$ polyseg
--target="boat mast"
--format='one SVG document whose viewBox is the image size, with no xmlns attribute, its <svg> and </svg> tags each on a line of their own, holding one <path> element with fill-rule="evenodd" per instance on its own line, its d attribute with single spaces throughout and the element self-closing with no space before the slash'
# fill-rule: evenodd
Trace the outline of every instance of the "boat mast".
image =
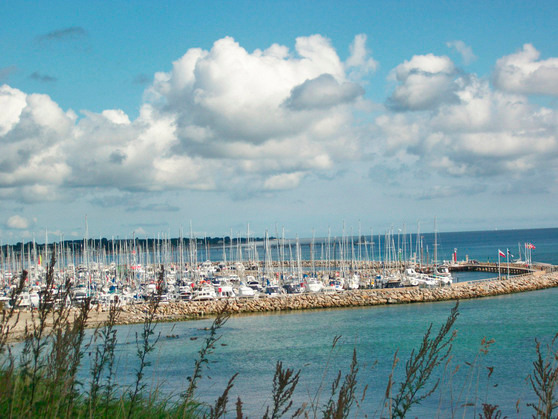
<svg viewBox="0 0 558 419">
<path fill-rule="evenodd" d="M 433 266 L 436 267 L 437 267 L 438 262 L 437 259 L 437 246 L 438 248 L 437 239 L 437 217 L 435 217 L 434 222 L 434 251 Z"/>
</svg>

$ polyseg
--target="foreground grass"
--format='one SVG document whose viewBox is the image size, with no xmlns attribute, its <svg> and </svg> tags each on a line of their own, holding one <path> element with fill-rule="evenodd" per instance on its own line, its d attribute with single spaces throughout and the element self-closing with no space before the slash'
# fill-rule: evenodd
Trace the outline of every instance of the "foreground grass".
<svg viewBox="0 0 558 419">
<path fill-rule="evenodd" d="M 225 309 L 217 315 L 202 345 L 197 359 L 193 360 L 193 373 L 184 383 L 183 392 L 173 395 L 163 394 L 159 389 L 149 390 L 144 378 L 146 370 L 151 364 L 151 356 L 160 341 L 155 318 L 162 291 L 163 268 L 159 272 L 158 292 L 147 306 L 143 326 L 136 336 L 136 364 L 133 384 L 125 388 L 118 386 L 115 361 L 119 307 L 111 305 L 107 322 L 96 328 L 90 340 L 84 337 L 91 306 L 87 300 L 76 313 L 63 303 L 69 295 L 71 283 L 67 283 L 55 293 L 53 258 L 47 270 L 46 291 L 42 294 L 38 311 L 33 314 L 33 327 L 26 328 L 21 351 L 16 356 L 8 343 L 11 325 L 18 321 L 18 312 L 12 309 L 3 311 L 0 327 L 0 417 L 61 418 L 194 418 L 245 417 L 242 399 L 230 400 L 230 393 L 237 375 L 232 376 L 219 397 L 212 404 L 200 403 L 195 395 L 199 382 L 220 338 L 219 332 L 230 316 Z M 313 418 L 379 417 L 400 418 L 411 416 L 414 408 L 433 396 L 444 382 L 450 382 L 458 369 L 450 369 L 452 345 L 456 335 L 454 324 L 459 314 L 457 303 L 436 333 L 431 324 L 419 345 L 404 364 L 404 371 L 400 380 L 395 378 L 400 364 L 399 353 L 394 354 L 392 371 L 385 381 L 384 398 L 376 404 L 381 406 L 377 412 L 364 412 L 362 406 L 368 390 L 358 386 L 359 363 L 355 349 L 347 372 L 338 371 L 331 383 L 322 382 L 316 393 L 300 406 L 294 406 L 293 399 L 301 373 L 277 363 L 273 380 L 270 384 L 271 401 L 263 413 L 264 418 L 296 417 Z M 536 356 L 529 382 L 538 400 L 525 406 L 534 418 L 556 418 L 558 413 L 558 401 L 555 394 L 558 381 L 558 362 L 557 337 L 545 347 L 537 341 L 535 346 Z M 477 392 L 462 388 L 452 399 L 450 416 L 502 418 L 499 406 L 478 402 Z M 488 352 L 493 340 L 483 339 L 476 359 L 467 364 L 470 384 L 477 381 L 486 368 L 482 366 L 482 356 Z M 86 351 L 91 359 L 88 377 L 80 381 L 77 374 Z M 23 290 L 27 275 L 24 270 L 13 293 L 16 300 Z M 517 405 L 518 416 L 526 415 Z M 333 339 L 332 352 L 338 341 L 337 337 Z M 488 368 L 488 378 L 493 372 Z"/>
</svg>

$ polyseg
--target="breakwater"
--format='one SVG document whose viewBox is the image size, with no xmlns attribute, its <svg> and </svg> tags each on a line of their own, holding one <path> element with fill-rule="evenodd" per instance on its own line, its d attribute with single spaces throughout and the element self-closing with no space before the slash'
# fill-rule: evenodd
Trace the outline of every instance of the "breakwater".
<svg viewBox="0 0 558 419">
<path fill-rule="evenodd" d="M 432 289 L 414 287 L 402 288 L 356 290 L 339 293 L 327 293 L 284 295 L 270 298 L 244 299 L 237 298 L 224 300 L 179 302 L 163 304 L 159 307 L 156 318 L 160 321 L 177 321 L 214 315 L 223 309 L 233 314 L 333 308 L 342 308 L 394 304 L 402 304 L 470 299 L 509 294 L 558 287 L 558 273 L 534 272 L 536 273 L 501 280 L 477 281 L 458 283 L 451 286 Z M 130 305 L 122 307 L 120 322 L 125 324 L 142 322 L 147 309 L 147 305 Z"/>
<path fill-rule="evenodd" d="M 367 289 L 347 291 L 339 293 L 293 294 L 274 297 L 262 297 L 254 299 L 242 299 L 238 298 L 207 301 L 172 302 L 160 305 L 156 314 L 156 321 L 169 322 L 189 320 L 212 316 L 225 309 L 232 314 L 241 314 L 319 309 L 358 307 L 470 299 L 509 294 L 558 287 L 558 272 L 545 273 L 543 270 L 534 273 L 510 278 L 456 283 L 451 286 L 431 289 L 413 287 L 381 289 Z M 26 327 L 31 327 L 38 319 L 31 311 L 15 309 L 16 315 L 8 323 L 10 330 L 8 341 L 16 341 L 23 338 Z M 122 305 L 117 324 L 130 324 L 143 323 L 148 308 L 147 304 Z M 98 304 L 89 312 L 88 327 L 94 327 L 104 324 L 108 318 L 108 309 Z M 47 328 L 52 327 L 52 321 L 47 318 Z M 72 307 L 71 311 L 77 313 L 77 309 Z"/>
</svg>

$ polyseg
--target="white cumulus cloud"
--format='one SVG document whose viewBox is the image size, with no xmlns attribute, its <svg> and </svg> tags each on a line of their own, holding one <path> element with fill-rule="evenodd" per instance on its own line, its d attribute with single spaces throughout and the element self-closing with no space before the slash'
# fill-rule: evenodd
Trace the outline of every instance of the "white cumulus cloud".
<svg viewBox="0 0 558 419">
<path fill-rule="evenodd" d="M 12 129 L 14 125 L 18 123 L 20 119 L 21 113 L 26 105 L 26 95 L 22 92 L 7 85 L 2 85 L 0 88 L 0 109 L 3 109 L 0 113 L 0 135 L 4 135 Z"/>
<path fill-rule="evenodd" d="M 304 176 L 329 170 L 337 161 L 358 158 L 361 138 L 353 128 L 353 110 L 362 107 L 364 91 L 355 75 L 348 76 L 347 69 L 365 74 L 374 68 L 374 61 L 368 54 L 364 36 L 357 36 L 352 44 L 350 62 L 343 63 L 328 39 L 320 35 L 296 38 L 294 52 L 285 46 L 274 44 L 263 50 L 247 51 L 230 36 L 217 40 L 209 51 L 193 47 L 174 63 L 171 72 L 155 74 L 153 83 L 146 91 L 139 115 L 134 121 L 120 109 L 108 109 L 98 113 L 82 110 L 80 118 L 71 110 L 64 112 L 49 96 L 25 93 L 6 85 L 0 86 L 0 103 L 3 111 L 0 117 L 0 197 L 24 202 L 37 202 L 67 197 L 78 191 L 104 189 L 138 192 L 188 189 L 201 190 L 221 190 L 248 189 L 254 192 L 295 188 Z"/>
<path fill-rule="evenodd" d="M 516 93 L 525 94 L 558 95 L 558 58 L 550 58 L 546 60 L 539 60 L 541 54 L 530 44 L 525 44 L 521 50 L 513 54 L 500 58 L 496 64 L 493 75 L 494 85 L 500 89 Z"/>
<path fill-rule="evenodd" d="M 367 73 L 376 71 L 379 65 L 377 61 L 372 58 L 369 51 L 366 46 L 367 38 L 365 34 L 358 34 L 355 38 L 350 47 L 351 54 L 345 63 L 346 68 L 352 75 L 358 79 Z"/>
<path fill-rule="evenodd" d="M 458 100 L 439 104 L 437 108 L 425 112 L 403 113 L 387 113 L 376 118 L 377 135 L 383 139 L 387 155 L 405 161 L 413 157 L 417 159 L 415 170 L 429 170 L 456 177 L 472 178 L 490 176 L 507 176 L 506 181 L 528 177 L 535 170 L 551 175 L 553 168 L 558 162 L 558 111 L 533 105 L 523 96 L 491 89 L 489 82 L 471 74 L 458 76 L 455 80 L 453 93 Z"/>
<path fill-rule="evenodd" d="M 436 56 L 432 54 L 414 56 L 411 60 L 398 65 L 390 74 L 390 78 L 399 82 L 388 101 L 389 106 L 397 110 L 422 110 L 435 108 L 441 104 L 456 101 L 455 91 L 457 87 L 455 83 L 456 69 L 451 59 L 445 56 Z"/>
</svg>

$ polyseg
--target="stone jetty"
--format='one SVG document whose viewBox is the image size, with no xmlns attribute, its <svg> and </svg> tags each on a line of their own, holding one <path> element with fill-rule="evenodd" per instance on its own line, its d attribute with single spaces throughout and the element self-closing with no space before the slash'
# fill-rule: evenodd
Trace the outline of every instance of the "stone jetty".
<svg viewBox="0 0 558 419">
<path fill-rule="evenodd" d="M 413 287 L 400 288 L 355 290 L 338 293 L 295 294 L 272 297 L 263 297 L 252 299 L 230 299 L 224 300 L 180 302 L 161 304 L 156 315 L 158 321 L 177 321 L 212 316 L 225 309 L 232 314 L 274 312 L 315 309 L 361 307 L 379 305 L 460 300 L 502 295 L 558 287 L 558 272 L 546 273 L 541 271 L 526 275 L 506 279 L 457 283 L 451 286 L 432 289 Z M 142 322 L 147 309 L 146 304 L 122 306 L 120 322 L 126 324 Z"/>
<path fill-rule="evenodd" d="M 275 297 L 262 297 L 254 299 L 230 299 L 224 300 L 180 302 L 161 304 L 156 314 L 156 320 L 160 322 L 171 322 L 196 319 L 213 316 L 225 308 L 232 314 L 242 314 L 272 312 L 284 312 L 299 310 L 359 307 L 393 304 L 404 304 L 480 298 L 558 287 L 558 272 L 546 273 L 542 271 L 537 271 L 531 274 L 513 277 L 509 279 L 464 282 L 441 288 L 429 289 L 414 287 L 382 289 L 368 289 L 348 291 L 337 293 L 326 293 L 283 295 Z M 27 328 L 37 321 L 37 316 L 27 310 L 16 310 L 17 314 L 8 324 L 10 332 L 7 341 L 16 341 L 22 339 Z M 143 323 L 148 308 L 147 304 L 123 305 L 117 322 L 121 324 Z M 108 310 L 99 305 L 92 308 L 89 315 L 87 326 L 94 327 L 104 324 L 108 317 Z M 51 322 L 47 321 L 47 328 L 51 327 Z"/>
</svg>

